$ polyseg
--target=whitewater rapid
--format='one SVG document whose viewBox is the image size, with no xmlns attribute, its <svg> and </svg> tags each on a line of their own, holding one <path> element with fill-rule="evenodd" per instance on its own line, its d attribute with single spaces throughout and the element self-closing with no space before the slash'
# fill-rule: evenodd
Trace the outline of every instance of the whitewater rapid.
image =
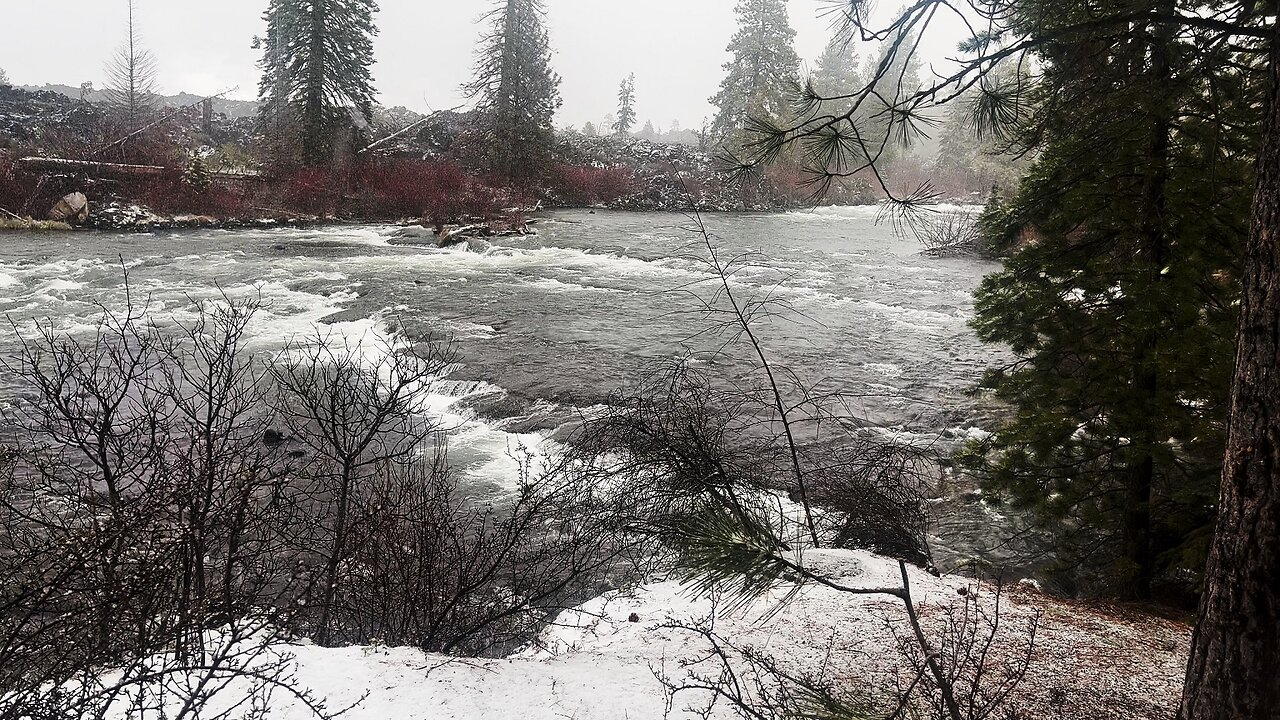
<svg viewBox="0 0 1280 720">
<path fill-rule="evenodd" d="M 421 390 L 421 405 L 449 430 L 450 459 L 480 490 L 512 488 L 523 456 L 543 457 L 560 424 L 608 400 L 609 393 L 652 364 L 691 354 L 698 357 L 724 344 L 726 336 L 708 332 L 701 301 L 714 296 L 700 241 L 682 215 L 567 212 L 541 218 L 539 235 L 440 250 L 419 228 L 368 226 L 118 235 L 98 233 L 9 235 L 0 256 L 0 309 L 18 329 L 40 320 L 70 334 L 91 333 L 102 307 L 117 309 L 126 301 L 125 276 L 134 302 L 145 302 L 157 324 L 192 321 L 200 301 L 254 296 L 265 302 L 250 329 L 252 351 L 274 353 L 291 341 L 316 336 L 384 351 L 407 337 L 445 337 L 454 340 L 460 364 Z M 965 393 L 1000 354 L 980 344 L 969 329 L 973 288 L 991 265 L 974 261 L 923 259 L 915 245 L 879 222 L 875 208 L 828 208 L 793 214 L 712 216 L 706 220 L 720 250 L 743 261 L 730 283 L 740 298 L 773 298 L 783 318 L 762 320 L 758 331 L 775 360 L 818 388 L 851 397 L 852 409 L 895 437 L 930 442 L 981 432 L 988 412 Z M 731 378 L 751 372 L 747 356 L 733 350 L 711 359 Z M 0 328 L 0 353 L 12 354 L 18 340 L 11 327 Z M 380 358 L 374 351 L 364 361 L 376 367 Z"/>
</svg>

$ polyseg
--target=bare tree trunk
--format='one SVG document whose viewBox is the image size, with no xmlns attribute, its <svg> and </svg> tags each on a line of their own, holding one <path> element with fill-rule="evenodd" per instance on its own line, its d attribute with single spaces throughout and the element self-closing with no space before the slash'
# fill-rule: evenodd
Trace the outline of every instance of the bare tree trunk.
<svg viewBox="0 0 1280 720">
<path fill-rule="evenodd" d="M 1262 146 L 1259 153 L 1252 223 L 1246 255 L 1231 415 L 1215 538 L 1206 569 L 1206 585 L 1193 642 L 1179 718 L 1183 720 L 1274 720 L 1280 717 L 1280 367 L 1280 168 L 1280 26 L 1273 22 L 1270 52 L 1270 83 Z"/>
</svg>

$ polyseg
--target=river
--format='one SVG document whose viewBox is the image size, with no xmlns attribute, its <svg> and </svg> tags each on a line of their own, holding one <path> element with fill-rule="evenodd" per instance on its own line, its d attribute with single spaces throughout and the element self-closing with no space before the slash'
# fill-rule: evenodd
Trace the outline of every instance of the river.
<svg viewBox="0 0 1280 720">
<path fill-rule="evenodd" d="M 95 233 L 5 234 L 0 255 L 0 311 L 20 325 L 41 317 L 70 332 L 89 332 L 99 303 L 116 308 L 124 299 L 126 267 L 133 295 L 148 298 L 157 319 L 190 317 L 196 299 L 259 293 L 269 304 L 252 325 L 255 346 L 267 352 L 292 337 L 321 331 L 351 338 L 385 336 L 388 327 L 454 338 L 461 363 L 452 375 L 431 388 L 451 426 L 450 457 L 477 481 L 502 486 L 515 471 L 512 446 L 542 444 L 575 409 L 603 403 L 609 392 L 657 361 L 717 347 L 725 338 L 707 334 L 708 321 L 697 298 L 710 298 L 713 287 L 700 237 L 688 230 L 690 218 L 674 214 L 567 211 L 541 215 L 536 234 L 439 250 L 420 228 L 340 226 L 311 229 L 216 230 L 134 235 Z M 811 384 L 856 398 L 854 410 L 888 434 L 949 447 L 988 428 L 993 409 L 966 395 L 984 370 L 1008 358 L 1000 349 L 982 345 L 969 328 L 975 286 L 995 265 L 977 260 L 923 258 L 917 245 L 877 221 L 877 209 L 852 207 L 777 214 L 710 215 L 703 218 L 722 256 L 744 259 L 731 284 L 740 298 L 770 296 L 782 302 L 779 315 L 756 328 L 769 354 Z M 0 335 L 0 353 L 12 353 L 16 337 L 8 327 Z M 947 531 L 964 534 L 985 521 L 977 517 Z M 746 372 L 729 361 L 726 372 Z"/>
</svg>

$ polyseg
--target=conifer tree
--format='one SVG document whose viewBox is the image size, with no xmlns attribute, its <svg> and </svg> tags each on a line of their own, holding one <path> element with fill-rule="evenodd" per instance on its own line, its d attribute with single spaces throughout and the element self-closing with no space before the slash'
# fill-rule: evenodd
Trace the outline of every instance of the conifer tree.
<svg viewBox="0 0 1280 720">
<path fill-rule="evenodd" d="M 976 328 L 983 339 L 1010 345 L 1022 360 L 987 376 L 982 383 L 1014 406 L 1014 419 L 998 431 L 975 464 L 987 473 L 989 486 L 1034 511 L 1042 524 L 1055 532 L 1063 558 L 1105 569 L 1113 591 L 1127 598 L 1149 599 L 1154 581 L 1204 569 L 1225 439 L 1242 249 L 1247 233 L 1258 93 L 1240 78 L 1217 78 L 1211 96 L 1192 45 L 1164 30 L 1095 50 L 1086 73 L 1080 73 L 1074 44 L 1048 45 L 1039 107 L 1054 108 L 1034 126 L 1045 138 L 1041 155 L 1010 207 L 990 227 L 999 241 L 1032 231 L 1035 240 L 1012 254 L 1003 271 L 986 278 L 978 290 Z M 1250 59 L 1223 50 L 1219 61 L 1249 65 Z M 1114 2 L 1108 12 L 1123 13 L 1128 5 Z M 1077 43 L 1094 39 L 1082 32 Z"/>
<path fill-rule="evenodd" d="M 634 108 L 635 96 L 635 76 L 633 72 L 622 81 L 618 94 L 618 110 L 617 119 L 612 128 L 616 134 L 624 135 L 630 132 L 637 119 L 636 112 Z"/>
<path fill-rule="evenodd" d="M 126 126 L 132 129 L 140 126 L 155 109 L 156 101 L 155 91 L 157 68 L 154 56 L 143 48 L 135 20 L 136 9 L 134 0 L 129 0 L 125 41 L 107 65 L 108 82 L 105 89 L 107 101 Z"/>
<path fill-rule="evenodd" d="M 332 163 L 336 133 L 351 126 L 354 113 L 366 126 L 371 123 L 376 92 L 372 82 L 373 39 L 378 32 L 373 18 L 378 9 L 376 0 L 271 0 L 266 12 L 267 34 L 254 42 L 262 52 L 259 92 L 263 118 L 278 145 L 292 146 L 294 128 L 300 137 L 299 150 L 303 163 L 314 166 Z"/>
<path fill-rule="evenodd" d="M 794 49 L 795 33 L 788 20 L 786 0 L 740 0 L 736 9 L 738 28 L 727 49 L 734 56 L 724 67 L 726 74 L 719 91 L 710 101 L 719 109 L 711 128 L 712 136 L 722 142 L 747 125 L 751 118 L 774 120 L 787 115 L 790 100 L 799 84 L 799 59 Z"/>
<path fill-rule="evenodd" d="M 561 103 L 559 90 L 560 78 L 552 69 L 548 34 L 544 26 L 545 10 L 541 0 L 497 0 L 495 7 L 481 19 L 490 24 L 478 52 L 474 79 L 464 87 L 467 97 L 477 101 L 480 136 L 490 169 L 511 182 L 530 181 L 544 172 L 553 148 L 552 120 Z"/>
<path fill-rule="evenodd" d="M 8 76 L 4 69 L 0 67 L 0 87 L 2 87 L 10 85 L 10 81 Z"/>
<path fill-rule="evenodd" d="M 828 97 L 848 93 L 857 88 L 862 78 L 857 50 L 838 33 L 831 38 L 817 62 L 815 70 L 810 79 L 810 86 L 821 96 Z"/>
</svg>

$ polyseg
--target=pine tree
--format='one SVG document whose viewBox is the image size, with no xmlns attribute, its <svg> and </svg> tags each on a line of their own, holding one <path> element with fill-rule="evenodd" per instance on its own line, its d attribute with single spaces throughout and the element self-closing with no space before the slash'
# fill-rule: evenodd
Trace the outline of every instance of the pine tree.
<svg viewBox="0 0 1280 720">
<path fill-rule="evenodd" d="M 618 94 L 618 110 L 617 119 L 612 128 L 616 134 L 623 135 L 629 133 L 636 122 L 637 116 L 634 108 L 635 96 L 635 76 L 633 72 L 622 81 Z"/>
<path fill-rule="evenodd" d="M 1033 239 L 1014 251 L 1003 270 L 985 279 L 977 294 L 975 329 L 984 340 L 1010 345 L 1021 361 L 988 375 L 982 384 L 1013 405 L 1015 415 L 969 463 L 988 476 L 988 487 L 1033 510 L 1042 525 L 1054 531 L 1063 559 L 1103 573 L 1104 587 L 1128 598 L 1150 598 L 1153 581 L 1201 571 L 1206 555 L 1224 443 L 1242 249 L 1246 235 L 1251 172 L 1250 128 L 1256 128 L 1257 91 L 1238 79 L 1216 78 L 1212 86 L 1195 70 L 1204 59 L 1166 29 L 1104 46 L 1087 32 L 1047 46 L 1039 107 L 1053 109 L 1034 128 L 1047 142 L 1014 201 L 988 226 L 1005 245 L 1019 237 Z M 1127 13 L 1127 3 L 1094 6 L 1089 12 Z M 1094 42 L 1083 73 L 1077 48 Z M 1247 64 L 1249 59 L 1225 54 L 1218 60 Z M 1063 23 L 1079 20 L 1059 11 Z"/>
<path fill-rule="evenodd" d="M 838 32 L 828 43 L 817 62 L 815 70 L 810 79 L 810 87 L 823 97 L 829 97 L 853 92 L 859 85 L 862 79 L 858 55 L 853 46 Z"/>
<path fill-rule="evenodd" d="M 727 49 L 734 57 L 724 67 L 726 74 L 719 91 L 710 101 L 719 110 L 711 126 L 711 135 L 719 142 L 728 141 L 735 132 L 745 127 L 751 118 L 774 120 L 787 115 L 789 100 L 799 85 L 799 59 L 793 47 L 795 35 L 788 18 L 786 0 L 740 0 L 736 9 L 738 28 Z"/>
<path fill-rule="evenodd" d="M 595 124 L 591 122 L 587 122 L 583 127 L 582 135 L 589 137 L 595 137 L 599 135 L 597 128 Z"/>
<path fill-rule="evenodd" d="M 128 0 L 128 15 L 125 41 L 107 66 L 108 83 L 105 89 L 107 102 L 129 129 L 140 127 L 147 117 L 155 111 L 156 98 L 155 93 L 157 68 L 154 56 L 142 47 L 140 34 L 135 23 L 135 0 Z"/>
<path fill-rule="evenodd" d="M 263 119 L 279 145 L 292 146 L 294 127 L 300 136 L 300 156 L 305 165 L 325 165 L 332 162 L 337 133 L 352 126 L 354 112 L 365 126 L 371 123 L 376 92 L 372 82 L 373 39 L 378 32 L 373 18 L 378 9 L 375 0 L 271 0 L 266 14 L 267 34 L 254 42 L 263 54 L 258 66 L 263 70 L 259 88 Z"/>
<path fill-rule="evenodd" d="M 560 78 L 551 68 L 551 53 L 548 34 L 544 26 L 545 10 L 541 0 L 497 0 L 495 7 L 481 19 L 489 23 L 490 29 L 482 39 L 475 70 L 475 77 L 464 89 L 468 97 L 477 101 L 481 140 L 488 145 L 485 150 L 490 169 L 510 181 L 522 182 L 534 179 L 545 171 L 553 148 L 552 120 L 561 103 L 559 90 Z"/>
<path fill-rule="evenodd" d="M 2 67 L 0 70 L 0 87 L 9 86 L 10 82 L 9 78 L 7 74 Z"/>
</svg>

